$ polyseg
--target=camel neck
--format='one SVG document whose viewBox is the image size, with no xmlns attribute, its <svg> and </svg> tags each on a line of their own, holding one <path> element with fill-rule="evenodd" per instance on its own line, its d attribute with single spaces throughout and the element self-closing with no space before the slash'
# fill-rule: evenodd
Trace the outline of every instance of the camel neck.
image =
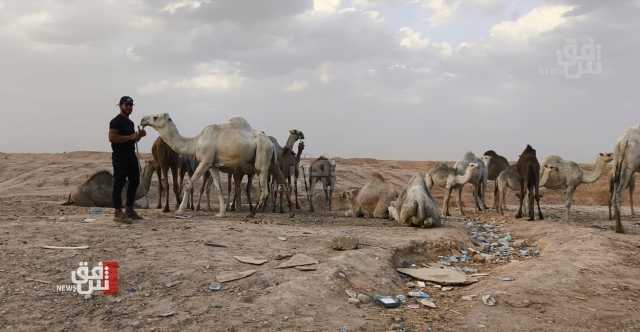
<svg viewBox="0 0 640 332">
<path fill-rule="evenodd" d="M 158 129 L 160 135 L 164 142 L 166 142 L 171 148 L 173 150 L 179 154 L 193 156 L 195 156 L 195 146 L 194 142 L 197 138 L 197 136 L 193 138 L 187 138 L 182 136 L 173 122 L 171 122 L 162 128 Z"/>
<path fill-rule="evenodd" d="M 582 181 L 582 183 L 586 183 L 586 184 L 595 182 L 599 179 L 602 174 L 605 167 L 605 162 L 600 158 L 598 158 L 595 163 L 594 166 L 594 170 L 588 174 L 584 175 Z"/>
</svg>

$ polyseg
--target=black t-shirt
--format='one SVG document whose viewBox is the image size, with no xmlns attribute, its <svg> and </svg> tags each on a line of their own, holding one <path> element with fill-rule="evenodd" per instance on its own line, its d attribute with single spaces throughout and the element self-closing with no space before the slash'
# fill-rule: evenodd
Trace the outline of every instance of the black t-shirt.
<svg viewBox="0 0 640 332">
<path fill-rule="evenodd" d="M 131 120 L 120 114 L 119 114 L 110 121 L 110 130 L 116 130 L 118 134 L 123 135 L 131 135 L 135 133 L 135 128 L 134 124 Z M 135 142 L 136 141 L 132 140 L 124 143 L 112 143 L 111 145 L 114 153 L 135 153 Z"/>
</svg>

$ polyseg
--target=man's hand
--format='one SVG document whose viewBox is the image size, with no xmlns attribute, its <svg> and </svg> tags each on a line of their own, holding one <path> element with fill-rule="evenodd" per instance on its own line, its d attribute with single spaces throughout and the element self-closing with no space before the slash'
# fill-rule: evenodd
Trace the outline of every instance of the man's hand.
<svg viewBox="0 0 640 332">
<path fill-rule="evenodd" d="M 136 141 L 139 141 L 141 138 L 146 136 L 146 131 L 142 127 L 138 126 L 138 132 L 136 134 Z"/>
</svg>

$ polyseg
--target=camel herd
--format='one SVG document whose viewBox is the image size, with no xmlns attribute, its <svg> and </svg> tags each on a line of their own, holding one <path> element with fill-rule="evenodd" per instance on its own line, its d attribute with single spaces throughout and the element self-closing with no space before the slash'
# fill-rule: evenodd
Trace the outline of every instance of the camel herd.
<svg viewBox="0 0 640 332">
<path fill-rule="evenodd" d="M 640 127 L 628 128 L 616 143 L 614 153 L 600 153 L 595 160 L 592 171 L 587 173 L 576 163 L 554 155 L 547 156 L 539 163 L 535 149 L 528 144 L 515 164 L 511 165 L 506 158 L 492 150 L 486 151 L 480 158 L 470 151 L 452 166 L 440 162 L 425 173 L 419 173 L 412 177 L 400 194 L 377 172 L 362 188 L 345 190 L 341 197 L 350 204 L 348 215 L 360 217 L 391 218 L 403 225 L 429 227 L 441 225 L 441 212 L 431 193 L 435 185 L 445 190 L 442 215 L 449 216 L 449 203 L 452 192 L 456 189 L 458 209 L 463 216 L 462 191 L 466 183 L 472 186 L 476 211 L 486 210 L 485 195 L 488 181 L 494 181 L 493 209 L 504 215 L 506 196 L 509 190 L 516 192 L 519 202 L 516 218 L 522 217 L 525 209 L 529 220 L 534 220 L 536 203 L 539 220 L 544 218 L 540 205 L 540 187 L 565 191 L 565 220 L 569 220 L 574 192 L 582 183 L 595 183 L 604 173 L 609 175 L 609 219 L 616 218 L 616 231 L 623 232 L 620 216 L 620 195 L 623 190 L 629 189 L 631 215 L 635 214 L 633 206 L 633 194 L 635 187 L 635 171 L 640 169 Z M 153 172 L 157 173 L 159 184 L 158 209 L 164 206 L 163 211 L 169 211 L 169 191 L 168 173 L 172 173 L 174 194 L 178 205 L 176 217 L 185 217 L 187 209 L 194 209 L 193 183 L 202 178 L 203 182 L 196 207 L 198 210 L 204 193 L 210 210 L 209 190 L 212 184 L 218 195 L 219 209 L 217 216 L 224 216 L 227 209 L 234 211 L 241 204 L 241 180 L 247 175 L 246 194 L 252 214 L 258 209 L 265 210 L 270 196 L 274 213 L 279 199 L 279 211 L 283 212 L 283 199 L 287 200 L 289 211 L 293 208 L 290 195 L 294 194 L 295 208 L 300 209 L 298 197 L 298 180 L 302 169 L 306 193 L 312 193 L 319 182 L 322 186 L 326 205 L 331 209 L 331 199 L 335 185 L 335 161 L 322 157 L 315 159 L 309 167 L 308 178 L 300 164 L 305 135 L 300 131 L 292 128 L 285 144 L 281 146 L 276 138 L 254 128 L 243 118 L 235 117 L 222 124 L 208 125 L 195 137 L 182 137 L 168 113 L 143 116 L 140 126 L 153 128 L 161 135 L 152 146 L 153 160 L 145 163 L 138 198 L 145 196 L 149 189 Z M 104 171 L 96 174 L 69 196 L 67 204 L 90 206 L 110 206 L 110 192 L 102 196 L 96 188 L 110 188 L 111 175 Z M 225 204 L 219 172 L 227 173 L 229 205 Z M 252 177 L 258 178 L 259 195 L 255 209 L 251 200 Z M 313 199 L 307 194 L 311 211 L 314 211 Z M 614 166 L 610 171 L 606 171 L 610 162 Z M 298 142 L 297 149 L 294 153 L 294 145 Z"/>
</svg>

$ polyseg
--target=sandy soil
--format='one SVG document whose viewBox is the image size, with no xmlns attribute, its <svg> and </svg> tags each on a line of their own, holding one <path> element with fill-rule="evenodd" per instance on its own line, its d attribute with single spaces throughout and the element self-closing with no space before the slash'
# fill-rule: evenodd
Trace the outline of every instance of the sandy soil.
<svg viewBox="0 0 640 332">
<path fill-rule="evenodd" d="M 640 218 L 624 217 L 627 234 L 619 235 L 608 229 L 606 179 L 578 188 L 572 222 L 559 222 L 563 212 L 560 193 L 546 192 L 542 203 L 547 220 L 531 222 L 513 219 L 514 205 L 503 218 L 493 212 L 473 213 L 469 190 L 465 192 L 467 219 L 457 217 L 457 208 L 440 229 L 419 229 L 400 227 L 387 220 L 345 218 L 339 192 L 334 195 L 336 209 L 312 214 L 297 210 L 295 215 L 266 213 L 247 219 L 247 210 L 216 219 L 215 212 L 201 211 L 191 220 L 178 220 L 155 209 L 141 211 L 147 219 L 129 226 L 113 223 L 109 209 L 87 223 L 88 208 L 60 206 L 67 193 L 98 169 L 110 169 L 110 154 L 94 152 L 76 152 L 63 154 L 0 154 L 0 328 L 8 331 L 101 330 L 145 331 L 204 330 L 229 331 L 339 331 L 380 331 L 391 330 L 430 331 L 640 331 Z M 470 220 L 478 220 L 539 248 L 540 257 L 511 257 L 508 261 L 464 264 L 488 275 L 475 284 L 443 291 L 430 284 L 425 290 L 439 307 L 435 309 L 385 308 L 372 304 L 350 304 L 344 290 L 393 295 L 407 293 L 410 279 L 394 271 L 399 261 L 436 262 L 439 256 L 458 253 L 462 247 L 473 247 L 465 225 Z M 337 191 L 362 185 L 375 170 L 400 187 L 417 171 L 426 171 L 434 162 L 384 161 L 369 159 L 339 159 Z M 56 285 L 70 284 L 70 275 L 81 260 L 91 263 L 116 259 L 120 265 L 120 292 L 116 297 L 96 296 L 86 299 L 74 293 L 56 292 Z M 316 270 L 276 269 L 278 254 L 303 253 L 320 261 Z M 220 272 L 258 270 L 253 276 L 227 283 L 221 292 L 210 292 L 207 288 Z M 333 251 L 329 245 L 333 237 L 346 234 L 359 238 L 362 244 L 359 250 Z M 235 261 L 235 255 L 263 257 L 270 261 L 260 267 Z M 86 250 L 42 250 L 41 245 L 73 246 L 90 245 Z M 479 296 L 492 293 L 497 299 L 497 306 L 484 306 Z M 224 244 L 226 248 L 206 246 L 207 241 Z M 158 197 L 154 182 L 150 199 Z M 477 295 L 472 301 L 462 300 L 466 295 Z M 435 197 L 441 202 L 442 192 L 436 190 Z M 513 277 L 514 281 L 502 281 L 500 277 Z"/>
</svg>

